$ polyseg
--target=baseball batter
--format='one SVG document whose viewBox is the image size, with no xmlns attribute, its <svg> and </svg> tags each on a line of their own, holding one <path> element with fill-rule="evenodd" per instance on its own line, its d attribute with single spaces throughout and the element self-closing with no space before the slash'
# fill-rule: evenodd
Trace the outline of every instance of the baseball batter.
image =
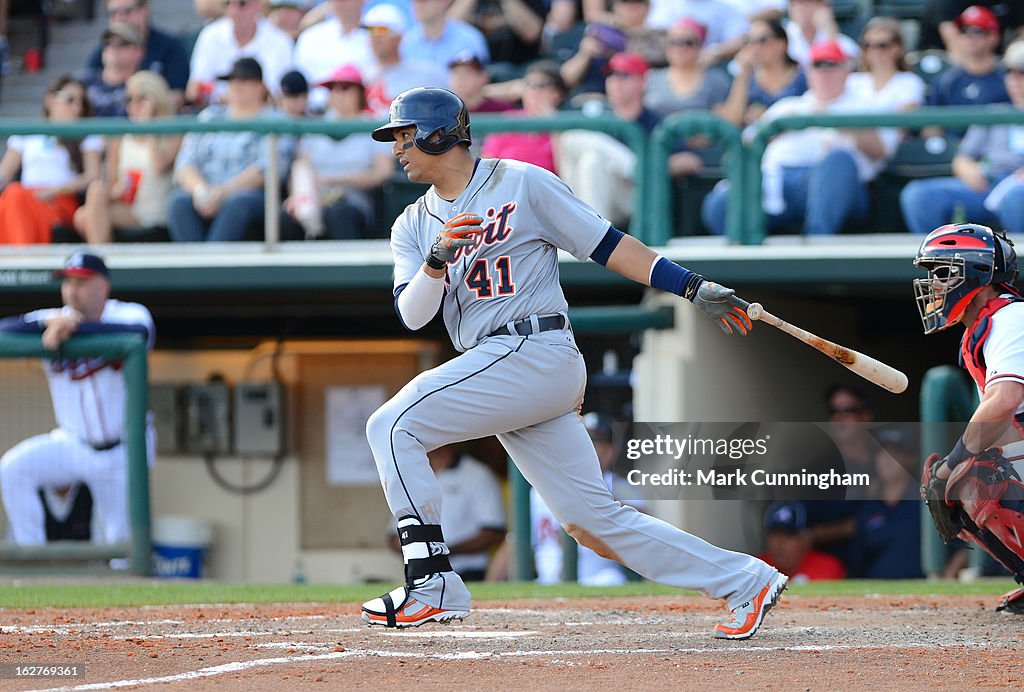
<svg viewBox="0 0 1024 692">
<path fill-rule="evenodd" d="M 1024 480 L 1024 338 L 1024 300 L 1013 286 L 1019 268 L 1013 244 L 1005 235 L 976 224 L 945 225 L 925 236 L 914 263 L 928 272 L 928 277 L 914 280 L 915 295 L 926 335 L 963 323 L 965 331 L 961 342 L 960 361 L 976 383 L 981 399 L 963 435 L 946 457 L 933 454 L 926 460 L 921 489 L 940 535 L 947 541 L 957 538 L 983 547 L 1024 585 Z M 1024 614 L 1024 588 L 1005 594 L 998 608 Z"/>
<path fill-rule="evenodd" d="M 589 258 L 635 281 L 684 296 L 728 333 L 746 334 L 751 325 L 744 311 L 745 303 L 724 288 L 659 256 L 637 240 L 620 232 L 575 197 L 560 179 L 539 167 L 509 160 L 472 158 L 467 108 L 455 94 L 440 88 L 417 88 L 401 93 L 392 104 L 389 123 L 373 132 L 379 141 L 394 141 L 392 151 L 411 180 L 433 185 L 394 222 L 391 241 L 395 265 L 394 288 L 398 317 L 409 330 L 422 328 L 440 308 L 458 357 L 417 377 L 368 419 L 367 433 L 390 509 L 396 516 L 406 569 L 406 584 L 364 604 L 362 617 L 367 623 L 399 628 L 463 618 L 470 612 L 470 595 L 462 580 L 451 570 L 439 521 L 441 498 L 425 452 L 448 443 L 495 435 L 571 536 L 599 554 L 618 561 L 649 579 L 704 593 L 727 602 L 733 618 L 715 628 L 715 637 L 737 639 L 751 637 L 786 585 L 788 578 L 754 557 L 722 549 L 614 500 L 603 480 L 595 450 L 579 414 L 587 371 L 567 320 L 567 304 L 559 284 L 557 250 L 564 249 L 581 261 Z"/>
<path fill-rule="evenodd" d="M 87 484 L 94 498 L 94 541 L 111 543 L 129 540 L 130 530 L 127 497 L 127 458 L 123 443 L 126 389 L 120 362 L 101 358 L 70 360 L 58 358 L 43 361 L 58 426 L 51 432 L 26 439 L 0 457 L 0 491 L 15 543 L 26 545 L 45 543 L 45 513 L 37 491 L 40 487 L 65 486 L 78 482 Z M 100 256 L 80 251 L 69 258 L 60 272 L 63 308 L 34 311 L 21 316 L 0 320 L 0 331 L 42 334 L 42 344 L 53 351 L 74 334 L 131 332 L 145 335 L 151 349 L 155 331 L 150 313 L 143 305 L 110 299 L 109 271 Z M 150 454 L 156 446 L 152 425 L 146 434 Z"/>
</svg>

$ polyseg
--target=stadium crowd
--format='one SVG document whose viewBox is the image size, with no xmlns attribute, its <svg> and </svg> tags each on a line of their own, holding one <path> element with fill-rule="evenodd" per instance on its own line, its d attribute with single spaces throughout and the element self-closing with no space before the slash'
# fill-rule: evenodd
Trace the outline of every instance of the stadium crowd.
<svg viewBox="0 0 1024 692">
<path fill-rule="evenodd" d="M 904 16 L 885 16 L 885 7 L 828 0 L 421 0 L 195 0 L 195 11 L 205 25 L 193 36 L 177 36 L 151 24 L 149 0 L 106 0 L 109 23 L 84 66 L 72 66 L 45 91 L 42 108 L 47 120 L 64 121 L 100 116 L 147 120 L 174 114 L 196 114 L 200 120 L 254 118 L 381 119 L 395 95 L 416 84 L 450 87 L 476 112 L 528 118 L 567 112 L 609 113 L 640 124 L 647 136 L 667 115 L 706 110 L 741 128 L 796 114 L 905 112 L 922 106 L 975 105 L 1024 109 L 1024 7 L 1011 2 L 938 0 L 905 3 Z M 182 137 L 10 138 L 0 170 L 1 243 L 98 242 L 129 238 L 183 241 L 262 239 L 265 150 L 259 134 L 192 133 Z M 762 161 L 764 208 L 770 231 L 834 234 L 846 228 L 923 232 L 960 214 L 1016 232 L 1024 197 L 1024 139 L 1018 126 L 905 132 L 890 128 L 845 130 L 817 128 L 785 132 L 770 142 Z M 307 137 L 305 142 L 280 138 L 281 235 L 285 240 L 382 237 L 389 219 L 382 217 L 382 189 L 396 172 L 387 147 L 357 133 L 341 139 Z M 582 198 L 628 229 L 637 164 L 631 150 L 609 135 L 572 131 L 495 133 L 478 142 L 482 155 L 528 160 L 565 177 Z M 729 182 L 721 177 L 722 151 L 699 135 L 674 144 L 668 171 L 678 182 L 702 177 L 707 187 L 678 185 L 700 212 L 682 226 L 684 234 L 724 234 Z M 902 218 L 876 218 L 879 177 L 901 155 L 921 151 L 950 153 L 946 178 L 912 181 L 900 195 Z M 946 206 L 921 205 L 937 191 L 950 200 Z M 119 234 L 134 229 L 150 230 L 137 236 Z M 592 165 L 598 154 L 609 166 Z"/>
</svg>

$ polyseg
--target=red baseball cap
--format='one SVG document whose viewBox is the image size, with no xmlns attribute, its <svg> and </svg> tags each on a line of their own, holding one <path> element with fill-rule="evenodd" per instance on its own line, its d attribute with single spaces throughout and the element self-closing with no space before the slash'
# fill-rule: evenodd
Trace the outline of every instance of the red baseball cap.
<svg viewBox="0 0 1024 692">
<path fill-rule="evenodd" d="M 348 83 L 357 85 L 361 87 L 365 85 L 359 70 L 355 65 L 349 64 L 343 64 L 334 70 L 334 72 L 328 78 L 316 85 L 322 87 L 329 87 L 335 83 Z"/>
<path fill-rule="evenodd" d="M 702 45 L 706 41 L 707 33 L 707 27 L 698 21 L 690 17 L 683 17 L 675 22 L 672 26 L 673 29 L 688 29 L 697 35 Z"/>
<path fill-rule="evenodd" d="M 839 43 L 835 40 L 830 39 L 813 44 L 810 50 L 809 58 L 811 63 L 822 62 L 830 62 L 840 64 L 846 63 L 848 58 Z"/>
<path fill-rule="evenodd" d="M 649 65 L 645 58 L 638 53 L 632 52 L 620 52 L 612 56 L 605 69 L 606 74 L 617 72 L 639 75 L 643 75 L 649 70 Z"/>
<path fill-rule="evenodd" d="M 990 33 L 1001 33 L 1001 27 L 997 18 L 988 8 L 976 5 L 968 6 L 956 19 L 955 23 L 957 27 L 962 29 L 967 26 L 975 27 Z"/>
<path fill-rule="evenodd" d="M 53 273 L 56 278 L 77 277 L 88 278 L 99 275 L 109 278 L 109 271 L 102 258 L 92 253 L 81 251 L 73 253 L 66 261 L 63 268 Z"/>
</svg>

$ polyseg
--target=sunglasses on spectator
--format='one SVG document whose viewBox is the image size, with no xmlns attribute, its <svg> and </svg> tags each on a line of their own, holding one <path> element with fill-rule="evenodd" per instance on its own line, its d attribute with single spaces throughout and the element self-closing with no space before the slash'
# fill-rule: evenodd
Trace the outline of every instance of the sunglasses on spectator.
<svg viewBox="0 0 1024 692">
<path fill-rule="evenodd" d="M 1020 76 L 1024 76 L 1024 68 L 1006 68 L 1005 72 L 1007 75 Z"/>
<path fill-rule="evenodd" d="M 358 85 L 348 82 L 334 82 L 329 85 L 330 90 L 335 91 L 347 91 L 350 89 L 356 88 Z"/>
<path fill-rule="evenodd" d="M 970 26 L 965 26 L 960 29 L 961 35 L 976 37 L 986 36 L 990 33 L 984 29 L 978 27 Z"/>
<path fill-rule="evenodd" d="M 386 26 L 366 26 L 364 27 L 370 35 L 375 36 L 382 37 L 392 35 L 391 29 Z"/>
<path fill-rule="evenodd" d="M 608 74 L 608 76 L 617 78 L 621 79 L 625 79 L 639 77 L 640 75 L 631 72 L 617 71 L 613 71 Z"/>
<path fill-rule="evenodd" d="M 848 406 L 846 407 L 829 407 L 829 413 L 831 416 L 840 415 L 850 415 L 863 413 L 864 409 L 860 406 Z"/>
<path fill-rule="evenodd" d="M 78 94 L 69 92 L 57 91 L 59 92 L 52 92 L 53 99 L 59 102 L 66 103 L 82 103 L 82 96 Z"/>
<path fill-rule="evenodd" d="M 224 0 L 223 4 L 225 8 L 233 5 L 237 6 L 240 8 L 244 8 L 249 4 L 251 0 Z"/>
<path fill-rule="evenodd" d="M 121 48 L 136 45 L 127 41 L 119 39 L 111 39 L 113 40 L 108 40 L 104 43 L 104 47 Z"/>
<path fill-rule="evenodd" d="M 841 63 L 833 61 L 828 61 L 824 60 L 822 61 L 816 61 L 812 63 L 812 67 L 816 69 L 833 70 L 841 67 L 843 65 Z"/>
<path fill-rule="evenodd" d="M 130 14 L 139 9 L 139 5 L 135 4 L 119 7 L 114 7 L 108 8 L 108 14 L 112 16 L 118 16 Z"/>
<path fill-rule="evenodd" d="M 771 35 L 763 35 L 759 36 L 750 36 L 746 39 L 748 44 L 756 45 L 760 45 L 765 44 L 771 41 L 775 37 Z"/>
<path fill-rule="evenodd" d="M 885 50 L 891 48 L 895 43 L 891 41 L 881 41 L 877 42 L 865 42 L 862 47 L 866 50 Z"/>
<path fill-rule="evenodd" d="M 701 44 L 700 40 L 696 38 L 670 38 L 666 40 L 666 44 L 671 46 L 684 47 L 699 47 Z"/>
</svg>

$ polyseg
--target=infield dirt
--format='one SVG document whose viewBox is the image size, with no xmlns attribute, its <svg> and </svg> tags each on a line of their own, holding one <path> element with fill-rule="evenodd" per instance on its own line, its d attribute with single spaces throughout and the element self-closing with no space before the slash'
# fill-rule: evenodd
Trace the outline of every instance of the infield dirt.
<svg viewBox="0 0 1024 692">
<path fill-rule="evenodd" d="M 137 688 L 245 690 L 256 689 L 524 689 L 775 689 L 1024 688 L 1024 617 L 993 612 L 994 598 L 973 596 L 828 598 L 785 596 L 753 639 L 739 642 L 714 640 L 710 630 L 727 615 L 723 604 L 695 597 L 491 601 L 479 602 L 465 622 L 399 631 L 363 626 L 355 604 L 155 606 L 137 608 L 0 610 L 0 662 L 28 664 L 85 664 L 85 676 L 73 679 L 0 680 L 1 690 Z"/>
</svg>

